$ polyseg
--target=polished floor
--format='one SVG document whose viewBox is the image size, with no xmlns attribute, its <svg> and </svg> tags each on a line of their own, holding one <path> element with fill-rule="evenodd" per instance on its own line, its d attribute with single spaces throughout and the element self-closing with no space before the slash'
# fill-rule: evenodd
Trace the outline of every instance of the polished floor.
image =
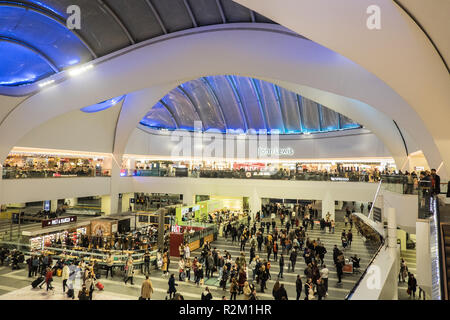
<svg viewBox="0 0 450 320">
<path fill-rule="evenodd" d="M 61 278 L 55 277 L 54 285 L 55 289 L 48 292 L 44 289 L 32 289 L 30 284 L 33 279 L 27 277 L 27 269 L 11 271 L 10 267 L 0 267 L 0 299 L 15 300 L 24 300 L 28 299 L 39 300 L 69 299 L 62 292 L 62 283 Z M 344 223 L 337 223 L 336 234 L 322 233 L 318 228 L 308 231 L 308 236 L 312 239 L 320 238 L 324 242 L 328 252 L 325 257 L 325 262 L 330 270 L 328 299 L 337 300 L 343 300 L 353 287 L 361 274 L 345 274 L 341 284 L 337 283 L 337 278 L 332 259 L 332 249 L 335 243 L 340 247 L 340 233 L 344 227 Z M 118 274 L 112 279 L 107 279 L 103 276 L 100 280 L 105 285 L 105 290 L 101 292 L 96 290 L 93 296 L 93 300 L 110 300 L 119 299 L 136 300 L 140 295 L 140 288 L 145 276 L 137 274 L 134 279 L 134 285 L 124 284 L 122 276 Z M 210 287 L 214 299 L 221 299 L 224 295 L 229 299 L 229 292 L 218 287 L 219 282 L 216 278 L 206 279 L 204 286 L 199 287 L 190 281 L 181 283 L 177 280 L 178 285 L 177 289 L 186 299 L 195 300 L 199 299 L 205 285 Z M 348 257 L 356 253 L 361 259 L 361 270 L 365 269 L 376 249 L 365 243 L 363 239 L 354 232 L 354 240 L 352 246 L 345 251 L 345 256 Z M 299 256 L 295 272 L 288 272 L 286 262 L 284 273 L 284 279 L 280 280 L 286 287 L 289 299 L 295 299 L 295 281 L 297 274 L 303 275 L 305 266 L 303 258 Z M 168 280 L 162 276 L 160 271 L 155 270 L 151 274 L 151 280 L 155 289 L 153 299 L 165 299 L 168 286 Z M 226 250 L 230 252 L 233 259 L 239 254 L 239 245 L 220 237 L 212 245 L 222 252 Z M 258 298 L 269 300 L 273 299 L 271 292 L 279 271 L 279 264 L 271 260 L 272 265 L 271 270 L 272 279 L 267 284 L 268 289 L 263 293 L 257 292 Z M 174 273 L 178 280 L 178 258 L 171 258 L 170 272 Z M 246 249 L 247 262 L 249 258 L 249 245 Z M 266 259 L 266 254 L 262 252 L 260 256 Z M 199 252 L 194 252 L 193 256 L 199 255 Z M 237 299 L 244 299 L 241 295 Z"/>
</svg>

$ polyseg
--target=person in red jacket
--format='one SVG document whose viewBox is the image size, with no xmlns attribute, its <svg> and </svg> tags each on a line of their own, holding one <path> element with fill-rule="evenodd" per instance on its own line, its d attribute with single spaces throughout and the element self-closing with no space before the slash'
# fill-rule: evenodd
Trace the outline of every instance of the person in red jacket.
<svg viewBox="0 0 450 320">
<path fill-rule="evenodd" d="M 47 292 L 49 289 L 53 289 L 53 286 L 52 288 L 51 283 L 53 280 L 53 273 L 51 269 L 52 268 L 47 268 L 45 279 L 45 282 L 47 286 Z"/>
</svg>

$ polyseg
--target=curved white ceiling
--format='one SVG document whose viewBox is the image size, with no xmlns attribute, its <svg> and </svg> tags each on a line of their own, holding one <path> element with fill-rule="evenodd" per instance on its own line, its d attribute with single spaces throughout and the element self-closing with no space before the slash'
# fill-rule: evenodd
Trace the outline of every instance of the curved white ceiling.
<svg viewBox="0 0 450 320">
<path fill-rule="evenodd" d="M 151 106 L 176 85 L 202 76 L 230 74 L 269 79 L 314 88 L 365 103 L 393 118 L 400 121 L 401 115 L 408 114 L 408 118 L 403 125 L 420 144 L 432 164 L 442 161 L 431 137 L 418 116 L 392 89 L 373 75 L 354 63 L 338 54 L 319 45 L 296 35 L 279 26 L 257 26 L 243 25 L 198 28 L 195 32 L 180 32 L 176 37 L 172 35 L 148 42 L 99 60 L 95 68 L 75 78 L 70 78 L 44 90 L 27 99 L 14 109 L 0 125 L 0 136 L 7 138 L 1 140 L 0 157 L 5 158 L 10 150 L 24 134 L 48 120 L 65 113 L 114 97 L 131 92 L 124 101 L 116 130 L 114 153 L 119 153 L 125 148 L 129 135 Z M 138 103 L 140 94 L 146 96 L 145 103 Z"/>
<path fill-rule="evenodd" d="M 436 50 L 425 34 L 406 12 L 391 0 L 344 0 L 340 1 L 330 0 L 280 0 L 276 1 L 266 0 L 235 0 L 235 1 L 256 11 L 300 34 L 350 59 L 374 74 L 388 85 L 405 100 L 423 120 L 440 152 L 448 171 L 450 167 L 450 139 L 447 127 L 450 114 L 450 78 L 447 68 Z M 368 7 L 375 4 L 381 9 L 381 30 L 369 30 L 366 26 L 368 15 L 366 11 Z M 436 36 L 437 46 L 441 48 L 443 57 L 447 57 L 448 29 L 438 31 L 433 27 L 429 27 Z M 423 5 L 432 7 L 434 12 L 447 9 L 449 5 L 441 6 L 442 2 L 422 1 Z M 398 113 L 393 118 L 400 121 L 402 116 L 409 122 L 409 114 L 397 107 Z M 424 24 L 437 25 L 431 22 L 430 13 L 421 15 Z M 439 41 L 442 31 L 447 37 L 447 41 Z M 411 3 L 418 4 L 413 1 L 402 1 L 407 4 Z M 443 26 L 448 26 L 448 11 L 447 22 Z M 441 24 L 442 18 L 437 19 Z"/>
</svg>

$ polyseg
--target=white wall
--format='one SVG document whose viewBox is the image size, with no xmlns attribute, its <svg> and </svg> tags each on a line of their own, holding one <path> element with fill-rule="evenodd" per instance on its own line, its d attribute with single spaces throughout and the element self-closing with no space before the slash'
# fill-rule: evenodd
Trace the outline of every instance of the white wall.
<svg viewBox="0 0 450 320">
<path fill-rule="evenodd" d="M 100 195 L 106 195 L 110 193 L 110 177 L 84 177 L 82 178 L 58 178 L 36 179 L 22 179 L 0 180 L 3 186 L 1 190 L 0 198 L 1 204 L 15 203 L 19 202 L 21 203 L 57 199 L 75 198 L 82 197 Z"/>
<path fill-rule="evenodd" d="M 382 209 L 384 219 L 387 220 L 386 213 L 387 215 L 387 208 L 391 207 L 396 209 L 396 218 L 397 226 L 406 231 L 415 235 L 416 231 L 416 223 L 418 216 L 418 195 L 405 195 L 393 192 L 386 190 L 382 190 L 383 203 L 384 205 Z"/>
<path fill-rule="evenodd" d="M 87 113 L 77 110 L 67 113 L 48 121 L 42 125 L 29 132 L 18 142 L 16 146 L 23 147 L 27 147 L 53 149 L 78 150 L 96 152 L 104 152 L 108 153 L 112 152 L 113 144 L 112 138 L 114 134 L 121 103 L 118 104 L 108 109 L 95 113 Z"/>
<path fill-rule="evenodd" d="M 351 300 L 394 300 L 398 297 L 397 290 L 398 260 L 391 254 L 390 249 L 386 249 L 383 247 L 373 262 L 371 267 L 361 282 L 351 298 Z"/>
<path fill-rule="evenodd" d="M 120 179 L 119 193 L 129 192 L 128 188 L 131 182 L 135 192 L 143 192 L 150 193 L 154 192 L 165 193 L 184 194 L 188 191 L 193 194 L 229 196 L 234 197 L 253 197 L 256 191 L 258 198 L 312 199 L 321 200 L 329 193 L 335 200 L 352 201 L 362 201 L 367 202 L 373 200 L 377 185 L 372 183 L 344 182 L 306 181 L 296 181 L 245 179 L 184 178 L 178 177 L 168 178 L 166 177 L 124 177 Z"/>
<path fill-rule="evenodd" d="M 390 153 L 381 141 L 372 133 L 365 129 L 354 129 L 356 130 L 338 131 L 340 132 L 295 136 L 279 136 L 279 148 L 284 148 L 291 147 L 294 151 L 294 155 L 282 158 L 310 159 L 331 158 L 350 158 L 391 157 Z M 171 136 L 178 136 L 169 132 L 165 134 L 150 134 L 136 127 L 131 137 L 124 153 L 129 154 L 160 156 L 171 156 L 176 145 L 180 143 L 178 140 L 171 141 Z M 222 153 L 225 157 L 226 151 L 226 145 L 221 135 L 218 135 L 219 145 L 223 147 Z M 211 139 L 205 139 L 202 145 L 207 146 L 213 143 Z M 249 146 L 248 139 L 246 139 L 245 149 L 248 155 Z M 236 139 L 232 145 L 234 150 L 237 144 Z M 192 146 L 191 154 L 194 155 L 194 150 Z M 270 135 L 267 141 L 270 146 Z M 208 134 L 203 135 L 207 138 Z"/>
<path fill-rule="evenodd" d="M 432 282 L 432 264 L 430 250 L 430 229 L 429 220 L 421 220 L 416 221 L 416 270 L 415 275 L 417 279 L 418 286 L 425 290 L 427 294 L 431 296 Z"/>
</svg>

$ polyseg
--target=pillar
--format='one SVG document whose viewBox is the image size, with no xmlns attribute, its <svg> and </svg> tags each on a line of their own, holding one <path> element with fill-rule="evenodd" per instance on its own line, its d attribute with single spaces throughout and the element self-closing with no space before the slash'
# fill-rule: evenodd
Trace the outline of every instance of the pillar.
<svg viewBox="0 0 450 320">
<path fill-rule="evenodd" d="M 258 211 L 261 211 L 262 203 L 261 198 L 257 193 L 255 189 L 252 194 L 249 198 L 250 214 L 253 220 L 255 216 Z"/>
<path fill-rule="evenodd" d="M 399 265 L 399 253 L 397 247 L 397 229 L 396 216 L 396 212 L 395 208 L 388 207 L 387 212 L 387 242 L 388 246 L 389 254 L 394 261 L 393 266 L 394 270 L 399 270 L 400 266 Z M 393 300 L 398 300 L 398 282 L 394 280 L 393 286 L 394 284 L 394 295 Z"/>
<path fill-rule="evenodd" d="M 327 192 L 322 200 L 322 218 L 325 218 L 328 212 L 330 214 L 330 218 L 331 220 L 335 220 L 335 201 L 329 193 Z"/>
<path fill-rule="evenodd" d="M 111 197 L 110 195 L 106 195 L 101 197 L 101 211 L 104 212 L 105 215 L 110 215 L 111 213 Z"/>
<path fill-rule="evenodd" d="M 129 212 L 129 208 L 130 206 L 132 207 L 132 211 L 134 211 L 134 203 L 130 203 L 130 199 L 134 198 L 134 193 L 127 193 L 122 195 L 122 212 Z"/>
<path fill-rule="evenodd" d="M 183 203 L 189 206 L 194 205 L 195 203 L 195 197 L 191 190 L 189 190 L 183 193 Z"/>
<path fill-rule="evenodd" d="M 51 200 L 51 203 L 50 212 L 56 212 L 56 211 L 58 208 L 58 200 Z"/>
</svg>

